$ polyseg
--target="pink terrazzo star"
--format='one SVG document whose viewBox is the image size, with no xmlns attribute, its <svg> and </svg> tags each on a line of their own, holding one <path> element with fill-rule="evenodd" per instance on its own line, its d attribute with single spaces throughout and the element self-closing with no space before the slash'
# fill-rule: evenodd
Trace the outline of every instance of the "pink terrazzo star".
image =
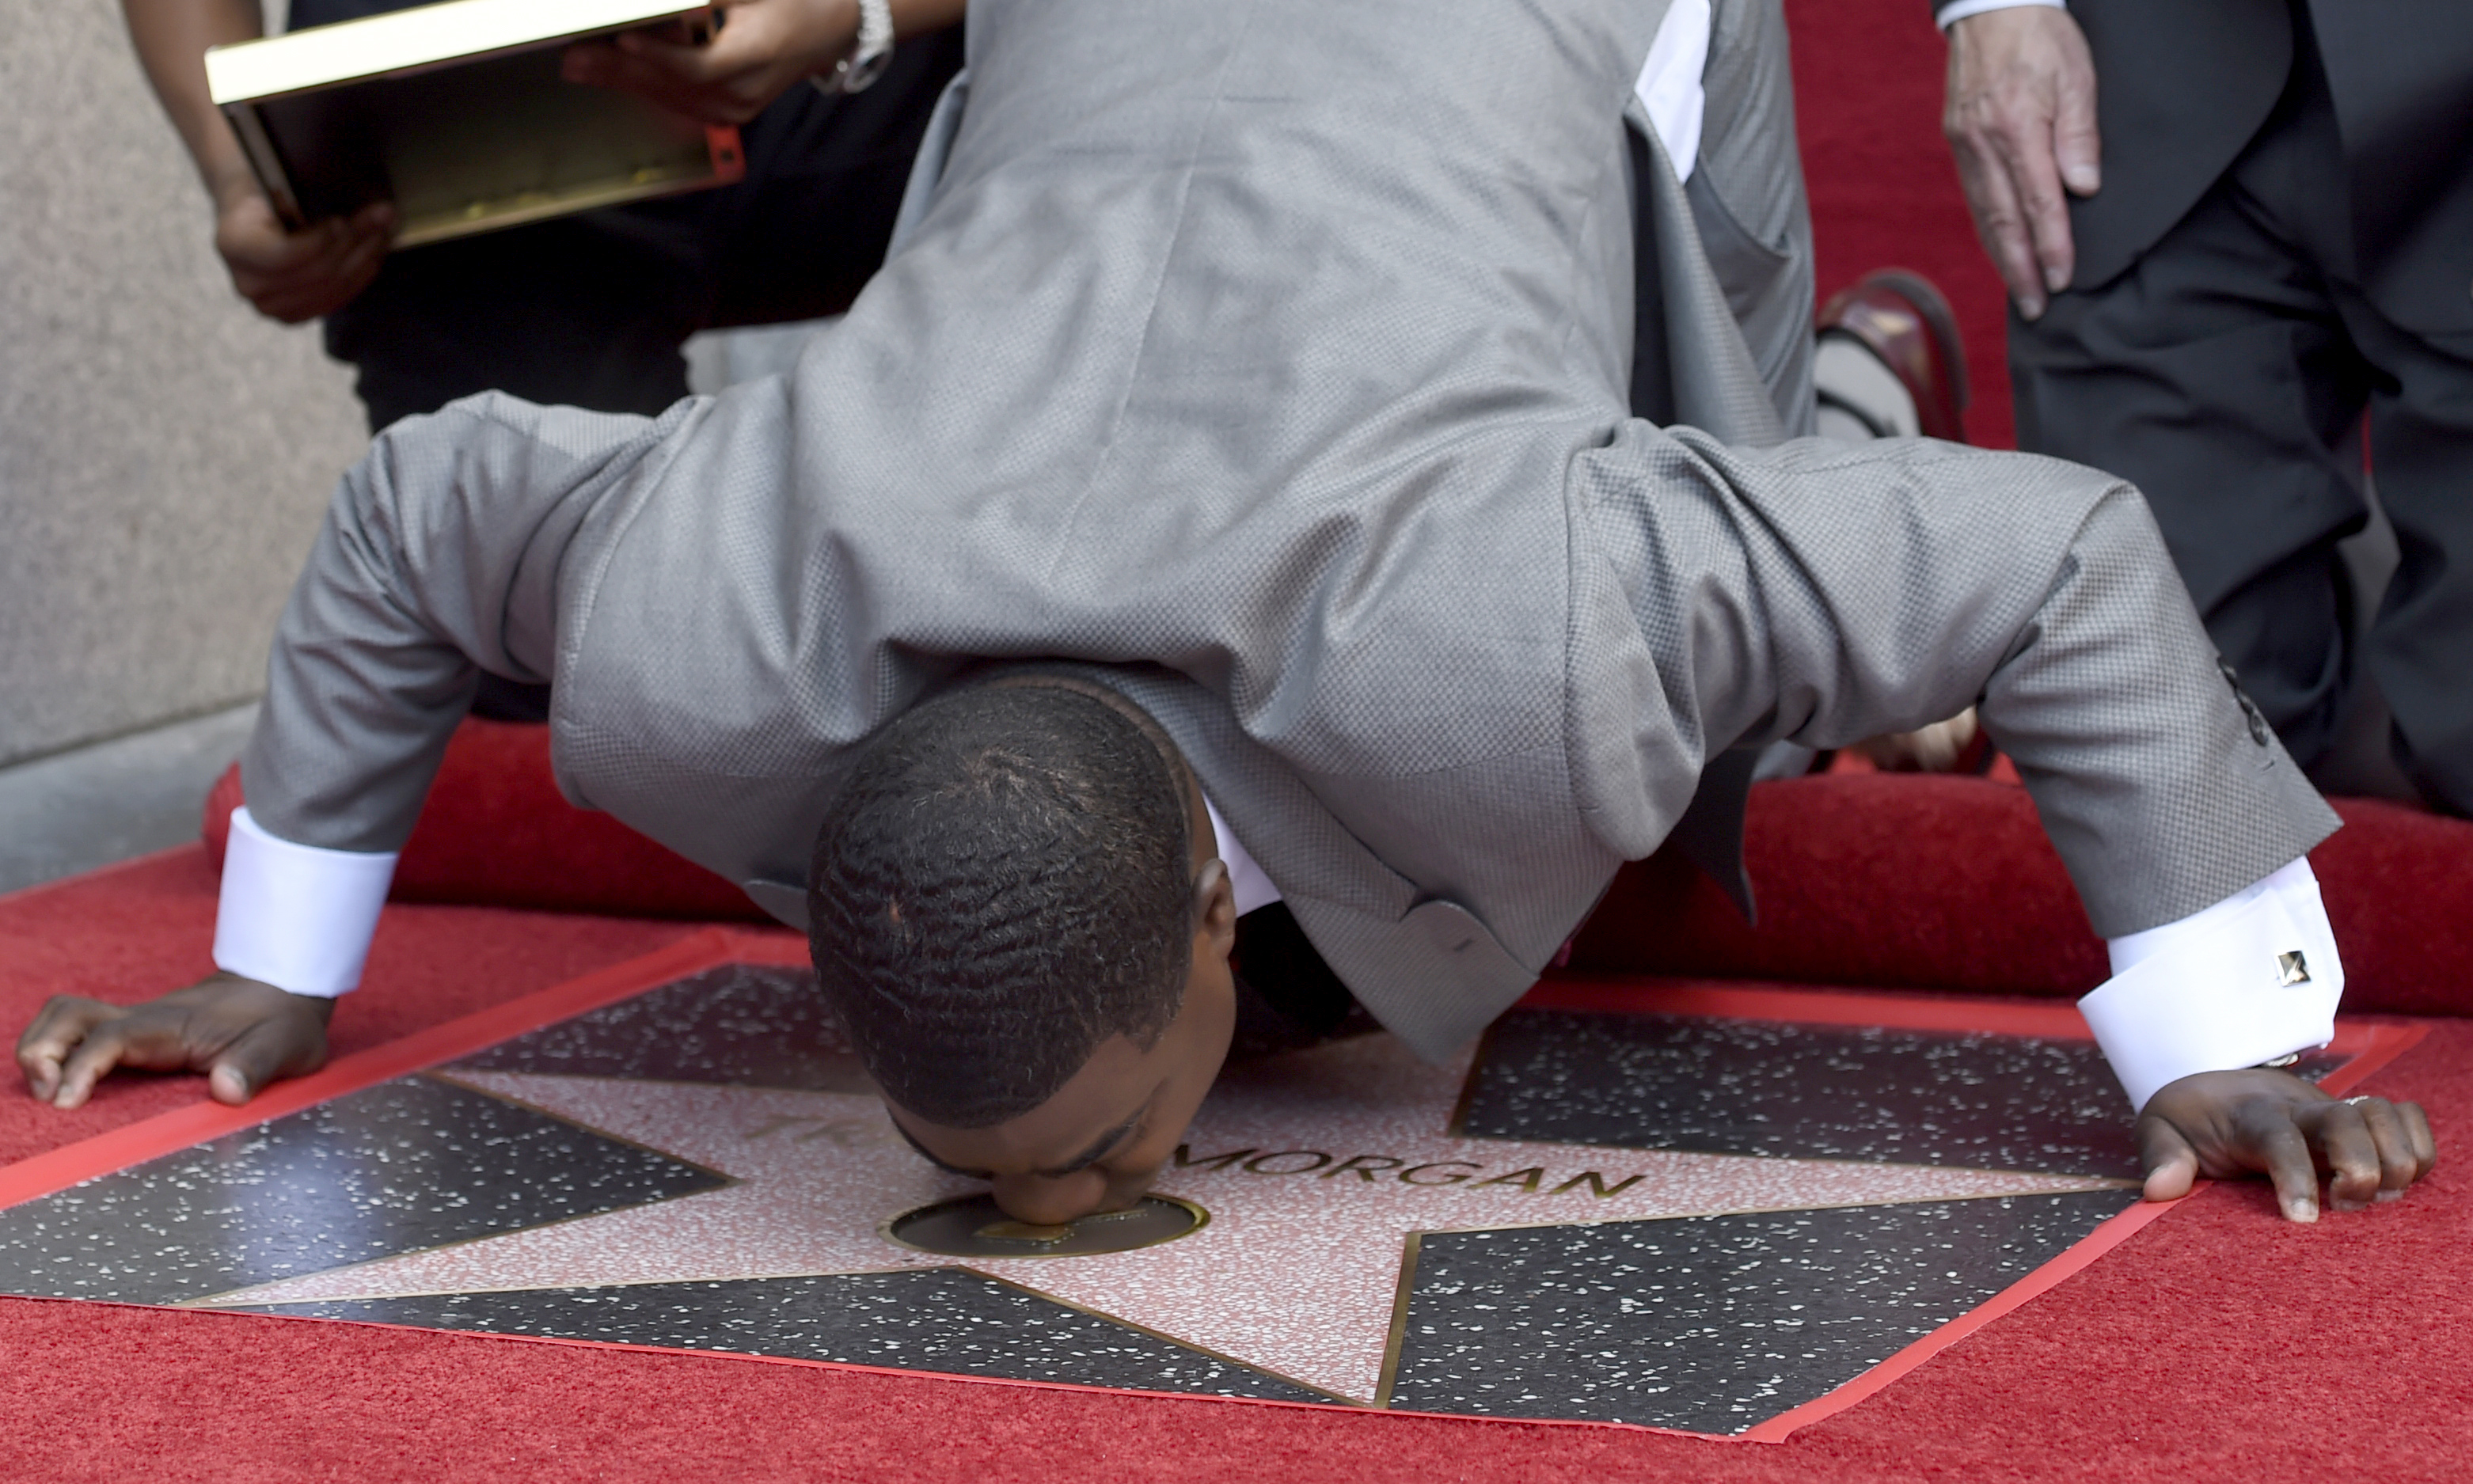
<svg viewBox="0 0 2473 1484">
<path fill-rule="evenodd" d="M 1206 1208 L 1210 1224 L 1181 1240 L 1132 1252 L 1077 1257 L 974 1260 L 966 1266 L 1356 1402 L 1378 1400 L 1406 1236 L 1419 1233 L 2110 1188 L 2119 1181 L 1901 1165 L 1632 1151 L 1586 1145 L 1457 1137 L 1447 1132 L 1468 1064 L 1429 1067 L 1386 1037 L 1362 1037 L 1229 1069 L 1159 1187 Z M 719 1190 L 234 1291 L 203 1302 L 255 1304 L 495 1290 L 873 1272 L 956 1264 L 892 1242 L 883 1224 L 915 1207 L 978 1187 L 930 1167 L 898 1137 L 875 1099 L 853 1095 L 468 1070 L 438 1075 L 721 1172 L 734 1183 Z"/>
</svg>

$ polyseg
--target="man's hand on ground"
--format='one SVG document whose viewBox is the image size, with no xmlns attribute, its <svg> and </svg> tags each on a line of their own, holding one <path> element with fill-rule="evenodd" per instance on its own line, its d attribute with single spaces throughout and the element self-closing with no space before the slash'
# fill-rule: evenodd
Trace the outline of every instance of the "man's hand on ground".
<svg viewBox="0 0 2473 1484">
<path fill-rule="evenodd" d="M 296 995 L 257 981 L 220 972 L 199 984 L 137 1005 L 123 1007 L 83 997 L 56 996 L 48 1002 L 17 1042 L 17 1060 L 32 1096 L 66 1111 L 85 1103 L 96 1081 L 115 1067 L 206 1072 L 210 1096 L 236 1107 L 272 1080 L 312 1072 L 324 1063 L 331 999 Z"/>
<path fill-rule="evenodd" d="M 828 69 L 849 51 L 860 24 L 857 0 L 740 0 L 728 8 L 725 25 L 708 43 L 697 45 L 667 39 L 649 30 L 625 31 L 610 40 L 579 43 L 566 51 L 564 75 L 568 81 L 632 91 L 674 111 L 707 124 L 746 124 L 785 90 L 805 78 Z"/>
<path fill-rule="evenodd" d="M 237 291 L 262 313 L 285 323 L 300 323 L 341 308 L 363 291 L 381 268 L 395 226 L 393 205 L 374 203 L 350 217 L 322 221 L 297 233 L 288 231 L 254 183 L 220 192 L 214 241 Z"/>
<path fill-rule="evenodd" d="M 2095 74 L 2085 36 L 2067 11 L 2047 6 L 2023 6 L 1985 12 L 1958 20 L 1950 30 L 1944 128 L 1982 243 L 2026 319 L 2039 318 L 2051 295 L 2068 286 L 2074 268 L 2074 251 L 2065 192 L 2092 196 L 2101 184 Z"/>
<path fill-rule="evenodd" d="M 2301 1223 L 2317 1220 L 2320 1175 L 2329 1178 L 2329 1197 L 2337 1210 L 2362 1209 L 2373 1201 L 2395 1200 L 2436 1164 L 2435 1141 L 2419 1105 L 2370 1097 L 2338 1100 L 2286 1072 L 2267 1068 L 2199 1073 L 2171 1083 L 2152 1095 L 2135 1126 L 2149 1200 L 2170 1200 L 2187 1194 L 2196 1180 L 2262 1172 L 2271 1178 L 2285 1217 Z"/>
</svg>

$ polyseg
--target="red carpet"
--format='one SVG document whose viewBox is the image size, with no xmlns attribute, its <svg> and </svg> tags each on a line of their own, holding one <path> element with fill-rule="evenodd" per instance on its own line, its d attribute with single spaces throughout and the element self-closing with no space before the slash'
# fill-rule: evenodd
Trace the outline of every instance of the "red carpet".
<svg viewBox="0 0 2473 1484">
<path fill-rule="evenodd" d="M 2047 1295 L 1942 1353 L 1881 1394 L 1776 1446 L 1720 1444 L 1578 1427 L 1265 1409 L 1239 1403 L 1125 1397 L 247 1316 L 0 1300 L 0 1351 L 11 1358 L 0 1473 L 32 1478 L 809 1478 L 1044 1479 L 1086 1469 L 1118 1476 L 1188 1479 L 1845 1479 L 2125 1477 L 2461 1479 L 2462 1438 L 2473 1418 L 2473 1288 L 2461 1278 L 2473 1225 L 2473 1191 L 2455 1163 L 2398 1205 L 2297 1230 L 2277 1222 L 2259 1185 L 2209 1189 Z M 202 850 L 185 850 L 0 900 L 0 1015 L 19 1024 L 46 993 L 64 988 L 132 999 L 199 972 L 213 890 Z M 367 988 L 338 1015 L 338 1047 L 364 1047 L 642 951 L 688 930 L 682 925 L 408 904 L 391 911 Z M 196 1078 L 118 1081 L 74 1116 L 0 1099 L 0 1146 L 16 1159 L 195 1098 Z M 2425 1102 L 2445 1137 L 2473 1114 L 2473 1024 L 2446 1021 L 2370 1087 Z"/>
</svg>

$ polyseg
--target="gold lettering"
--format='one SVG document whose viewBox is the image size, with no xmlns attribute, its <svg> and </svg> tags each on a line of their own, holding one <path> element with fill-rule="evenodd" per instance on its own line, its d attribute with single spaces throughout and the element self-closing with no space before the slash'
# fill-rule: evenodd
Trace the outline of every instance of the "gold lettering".
<svg viewBox="0 0 2473 1484">
<path fill-rule="evenodd" d="M 1359 1155 L 1352 1158 L 1322 1173 L 1319 1179 L 1330 1180 L 1353 1170 L 1364 1182 L 1373 1183 L 1376 1171 L 1387 1171 L 1399 1168 L 1405 1161 L 1399 1159 L 1385 1156 Z"/>
<path fill-rule="evenodd" d="M 1549 1194 L 1561 1194 L 1576 1189 L 1585 1182 L 1591 1187 L 1597 1198 L 1606 1198 L 1620 1193 L 1644 1180 L 1645 1175 L 1636 1174 L 1609 1187 L 1597 1171 L 1585 1171 L 1552 1189 Z"/>
<path fill-rule="evenodd" d="M 1441 1178 L 1422 1180 L 1411 1178 L 1425 1171 L 1443 1169 L 1458 1164 L 1473 1172 L 1481 1169 L 1481 1165 L 1466 1161 L 1440 1161 L 1432 1163 L 1421 1164 L 1401 1170 L 1397 1178 L 1403 1183 L 1413 1185 L 1429 1186 L 1453 1185 L 1467 1181 L 1471 1177 L 1467 1173 L 1448 1175 Z"/>
<path fill-rule="evenodd" d="M 1542 1167 L 1532 1167 L 1511 1172 L 1477 1183 L 1476 1186 L 1505 1185 L 1515 1186 L 1525 1193 L 1536 1193 L 1544 1178 L 1545 1173 Z"/>
<path fill-rule="evenodd" d="M 1246 1161 L 1242 1166 L 1247 1172 L 1269 1175 L 1305 1173 L 1320 1169 L 1332 1162 L 1334 1156 L 1323 1152 L 1300 1150 L 1265 1154 Z M 1263 1167 L 1270 1161 L 1300 1157 L 1310 1159 L 1314 1162 L 1288 1169 L 1272 1169 Z"/>
<path fill-rule="evenodd" d="M 1180 1144 L 1173 1157 L 1175 1166 L 1181 1168 L 1201 1166 L 1223 1171 L 1232 1164 L 1255 1155 L 1256 1151 L 1250 1147 L 1219 1155 L 1197 1158 L 1190 1157 L 1190 1144 Z"/>
</svg>

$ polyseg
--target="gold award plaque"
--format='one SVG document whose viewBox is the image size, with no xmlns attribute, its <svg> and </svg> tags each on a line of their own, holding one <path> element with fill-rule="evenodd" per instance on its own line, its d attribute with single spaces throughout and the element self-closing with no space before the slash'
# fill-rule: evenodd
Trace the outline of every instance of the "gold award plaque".
<svg viewBox="0 0 2473 1484">
<path fill-rule="evenodd" d="M 882 1227 L 884 1236 L 900 1245 L 943 1256 L 988 1258 L 1060 1257 L 1118 1253 L 1172 1241 L 1200 1230 L 1210 1219 L 1207 1211 L 1188 1200 L 1150 1194 L 1129 1209 L 1092 1214 L 1060 1226 L 1037 1226 L 1011 1220 L 986 1192 L 924 1206 L 895 1217 Z"/>
</svg>

